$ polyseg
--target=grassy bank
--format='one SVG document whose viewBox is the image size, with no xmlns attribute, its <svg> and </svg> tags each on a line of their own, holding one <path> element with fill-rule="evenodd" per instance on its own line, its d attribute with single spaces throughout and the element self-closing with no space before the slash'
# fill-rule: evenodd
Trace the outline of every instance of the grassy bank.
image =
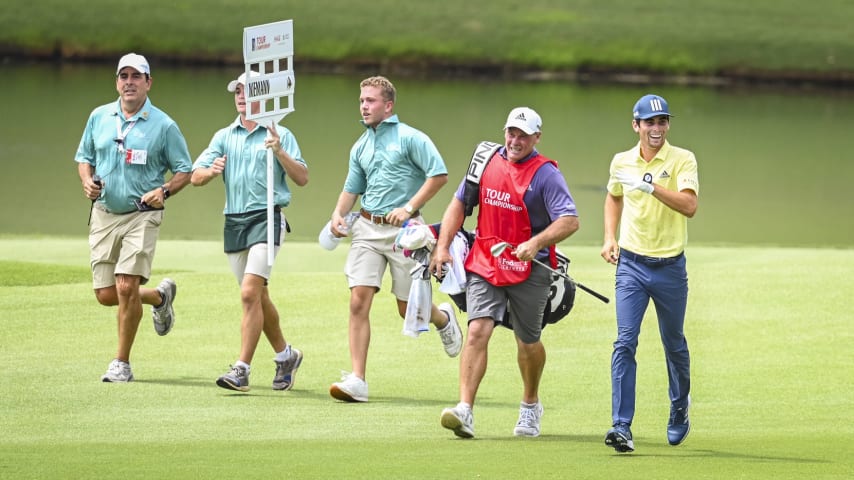
<svg viewBox="0 0 854 480">
<path fill-rule="evenodd" d="M 179 283 L 175 329 L 166 337 L 155 336 L 146 310 L 132 359 L 136 382 L 123 386 L 98 381 L 115 349 L 115 309 L 97 306 L 90 289 L 85 238 L 0 238 L 0 310 L 6 314 L 0 334 L 0 377 L 6 380 L 0 400 L 0 468 L 3 478 L 260 478 L 282 475 L 292 478 L 668 478 L 849 479 L 853 461 L 840 447 L 854 442 L 854 427 L 839 416 L 854 407 L 854 371 L 848 273 L 854 269 L 854 250 L 696 247 L 688 249 L 691 289 L 686 330 L 692 353 L 692 432 L 685 445 L 670 448 L 663 437 L 668 408 L 665 365 L 652 311 L 648 312 L 638 350 L 638 409 L 633 427 L 636 453 L 619 456 L 602 444 L 610 419 L 609 353 L 615 332 L 613 309 L 580 292 L 570 317 L 544 331 L 549 357 L 540 393 L 546 409 L 540 439 L 519 439 L 512 436 L 521 391 L 512 336 L 502 328 L 490 344 L 490 364 L 475 407 L 476 440 L 461 441 L 439 426 L 439 412 L 456 401 L 458 361 L 446 357 L 434 331 L 415 340 L 401 335 L 401 324 L 386 288 L 376 299 L 369 367 L 371 402 L 359 405 L 336 403 L 326 390 L 348 364 L 346 318 L 348 296 L 342 270 L 346 247 L 328 253 L 313 243 L 287 243 L 271 280 L 271 294 L 279 307 L 286 337 L 306 354 L 293 391 L 276 393 L 268 387 L 273 375 L 272 353 L 263 339 L 252 366 L 252 391 L 242 395 L 217 388 L 213 382 L 236 357 L 239 341 L 239 293 L 218 242 L 164 241 L 159 243 L 154 277 L 169 275 Z M 577 279 L 612 297 L 613 269 L 598 258 L 597 247 L 566 247 Z"/>
<path fill-rule="evenodd" d="M 557 73 L 579 78 L 604 76 L 616 80 L 651 81 L 664 74 L 672 81 L 680 76 L 814 81 L 833 84 L 854 82 L 854 44 L 850 36 L 850 19 L 854 17 L 854 3 L 846 0 L 817 0 L 807 4 L 793 0 L 693 0 L 661 0 L 650 2 L 577 0 L 572 2 L 491 0 L 411 2 L 378 0 L 369 4 L 337 0 L 303 0 L 275 3 L 253 0 L 238 3 L 201 0 L 153 0 L 142 6 L 104 0 L 45 0 L 21 3 L 0 13 L 0 48 L 8 54 L 70 59 L 105 59 L 112 63 L 119 54 L 133 49 L 164 61 L 242 64 L 242 28 L 285 19 L 294 19 L 297 66 L 327 69 L 367 69 L 420 74 L 477 74 L 508 76 Z"/>
</svg>

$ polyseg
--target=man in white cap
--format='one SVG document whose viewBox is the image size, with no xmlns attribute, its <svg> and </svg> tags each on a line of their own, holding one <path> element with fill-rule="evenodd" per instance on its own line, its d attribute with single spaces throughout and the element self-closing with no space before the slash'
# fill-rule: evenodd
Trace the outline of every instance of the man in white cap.
<svg viewBox="0 0 854 480">
<path fill-rule="evenodd" d="M 89 233 L 90 258 L 95 296 L 99 303 L 106 306 L 118 306 L 118 347 L 116 355 L 101 380 L 105 382 L 128 382 L 134 379 L 130 364 L 130 354 L 142 315 L 142 304 L 152 305 L 154 328 L 160 336 L 168 334 L 174 323 L 173 301 L 178 290 L 175 282 L 165 277 L 155 289 L 140 287 L 148 282 L 166 200 L 178 193 L 190 180 L 191 161 L 186 142 L 176 123 L 165 113 L 153 105 L 148 97 L 152 82 L 150 66 L 143 56 L 131 52 L 120 59 L 116 72 L 116 88 L 120 96 L 118 100 L 96 108 L 90 115 L 75 156 L 84 194 L 93 204 Z M 167 182 L 164 175 L 167 170 L 173 173 Z"/>
<path fill-rule="evenodd" d="M 651 299 L 654 303 L 667 366 L 671 407 L 666 433 L 669 444 L 675 446 L 683 443 L 690 430 L 688 411 L 690 403 L 690 356 L 683 329 L 687 305 L 688 283 L 684 250 L 687 243 L 687 219 L 693 217 L 697 208 L 699 185 L 696 159 L 692 152 L 669 144 L 667 140 L 671 115 L 668 104 L 661 96 L 650 94 L 640 98 L 634 105 L 632 127 L 640 140 L 633 148 L 615 155 L 611 161 L 604 210 L 604 243 L 600 254 L 606 262 L 616 265 L 616 305 L 617 337 L 613 344 L 611 364 L 612 400 L 612 428 L 606 433 L 605 444 L 622 453 L 634 451 L 631 427 L 635 411 L 637 363 L 635 357 L 642 321 Z"/>
<path fill-rule="evenodd" d="M 513 432 L 515 436 L 537 437 L 540 433 L 540 420 L 544 410 L 537 391 L 547 356 L 541 339 L 542 313 L 548 300 L 551 271 L 531 261 L 537 259 L 556 268 L 555 245 L 572 235 L 579 227 L 576 207 L 565 180 L 556 162 L 540 154 L 535 147 L 540 142 L 542 122 L 540 116 L 531 108 L 519 107 L 510 111 L 504 128 L 505 144 L 492 155 L 482 173 L 476 199 L 478 206 L 476 236 L 464 266 L 468 274 L 466 299 L 469 322 L 460 365 L 459 402 L 455 407 L 443 409 L 440 424 L 462 438 L 474 437 L 473 408 L 477 391 L 486 371 L 488 343 L 496 326 L 500 325 L 509 306 L 509 315 L 516 340 L 518 365 L 522 376 L 523 388 L 519 416 Z M 453 261 L 448 247 L 467 216 L 465 177 L 461 182 L 443 217 L 438 240 L 430 265 L 431 272 L 440 276 L 444 265 Z M 503 241 L 512 245 L 497 256 L 492 255 L 492 248 Z"/>
<path fill-rule="evenodd" d="M 247 108 L 256 113 L 260 107 L 258 101 L 247 107 L 245 93 L 246 77 L 245 72 L 227 84 L 227 91 L 232 93 L 238 116 L 231 124 L 215 133 L 209 145 L 199 156 L 193 165 L 192 184 L 201 187 L 220 175 L 224 183 L 226 196 L 224 236 L 225 250 L 233 273 L 239 285 L 243 311 L 241 325 L 241 350 L 237 361 L 216 382 L 220 387 L 244 392 L 249 390 L 250 367 L 262 330 L 274 350 L 276 369 L 272 385 L 273 390 L 288 390 L 293 387 L 296 373 L 303 358 L 302 352 L 286 342 L 280 326 L 279 314 L 269 295 L 268 284 L 272 269 L 268 262 L 267 225 L 267 150 L 271 149 L 276 160 L 274 164 L 275 238 L 274 255 L 278 253 L 287 229 L 287 221 L 281 209 L 290 205 L 291 195 L 287 178 L 300 187 L 308 183 L 308 170 L 295 137 L 287 128 L 276 124 L 273 128 L 247 119 Z M 250 71 L 250 78 L 259 74 Z"/>
</svg>

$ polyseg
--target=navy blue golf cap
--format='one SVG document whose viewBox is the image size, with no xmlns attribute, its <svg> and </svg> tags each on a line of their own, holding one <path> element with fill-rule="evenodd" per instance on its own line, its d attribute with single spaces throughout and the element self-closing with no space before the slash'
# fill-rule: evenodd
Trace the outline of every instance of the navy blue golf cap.
<svg viewBox="0 0 854 480">
<path fill-rule="evenodd" d="M 648 119 L 653 117 L 665 115 L 668 116 L 673 116 L 669 111 L 668 103 L 663 97 L 652 94 L 647 94 L 639 99 L 634 106 L 633 113 L 633 119 Z"/>
</svg>

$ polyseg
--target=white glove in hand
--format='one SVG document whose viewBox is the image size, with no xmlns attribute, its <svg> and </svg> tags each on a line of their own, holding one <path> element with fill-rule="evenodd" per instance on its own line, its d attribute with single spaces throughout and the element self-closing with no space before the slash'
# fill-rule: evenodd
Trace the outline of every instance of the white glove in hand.
<svg viewBox="0 0 854 480">
<path fill-rule="evenodd" d="M 638 179 L 624 173 L 619 173 L 614 175 L 618 182 L 622 184 L 625 191 L 628 192 L 635 190 L 639 190 L 648 194 L 652 194 L 654 188 L 652 184 L 644 182 L 642 179 Z"/>
</svg>

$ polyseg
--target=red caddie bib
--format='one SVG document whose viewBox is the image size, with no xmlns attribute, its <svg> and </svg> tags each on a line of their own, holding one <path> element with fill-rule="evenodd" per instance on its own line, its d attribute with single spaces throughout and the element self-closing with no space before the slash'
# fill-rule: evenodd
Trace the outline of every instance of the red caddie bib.
<svg viewBox="0 0 854 480">
<path fill-rule="evenodd" d="M 483 173 L 480 184 L 479 207 L 475 239 L 465 263 L 465 269 L 481 276 L 492 285 L 503 286 L 521 283 L 530 276 L 532 262 L 523 262 L 511 254 L 512 248 L 507 248 L 497 257 L 493 257 L 490 251 L 491 247 L 502 241 L 510 243 L 513 247 L 531 238 L 531 225 L 524 197 L 537 170 L 547 162 L 556 163 L 539 154 L 522 163 L 510 162 L 496 152 L 490 160 Z"/>
</svg>

